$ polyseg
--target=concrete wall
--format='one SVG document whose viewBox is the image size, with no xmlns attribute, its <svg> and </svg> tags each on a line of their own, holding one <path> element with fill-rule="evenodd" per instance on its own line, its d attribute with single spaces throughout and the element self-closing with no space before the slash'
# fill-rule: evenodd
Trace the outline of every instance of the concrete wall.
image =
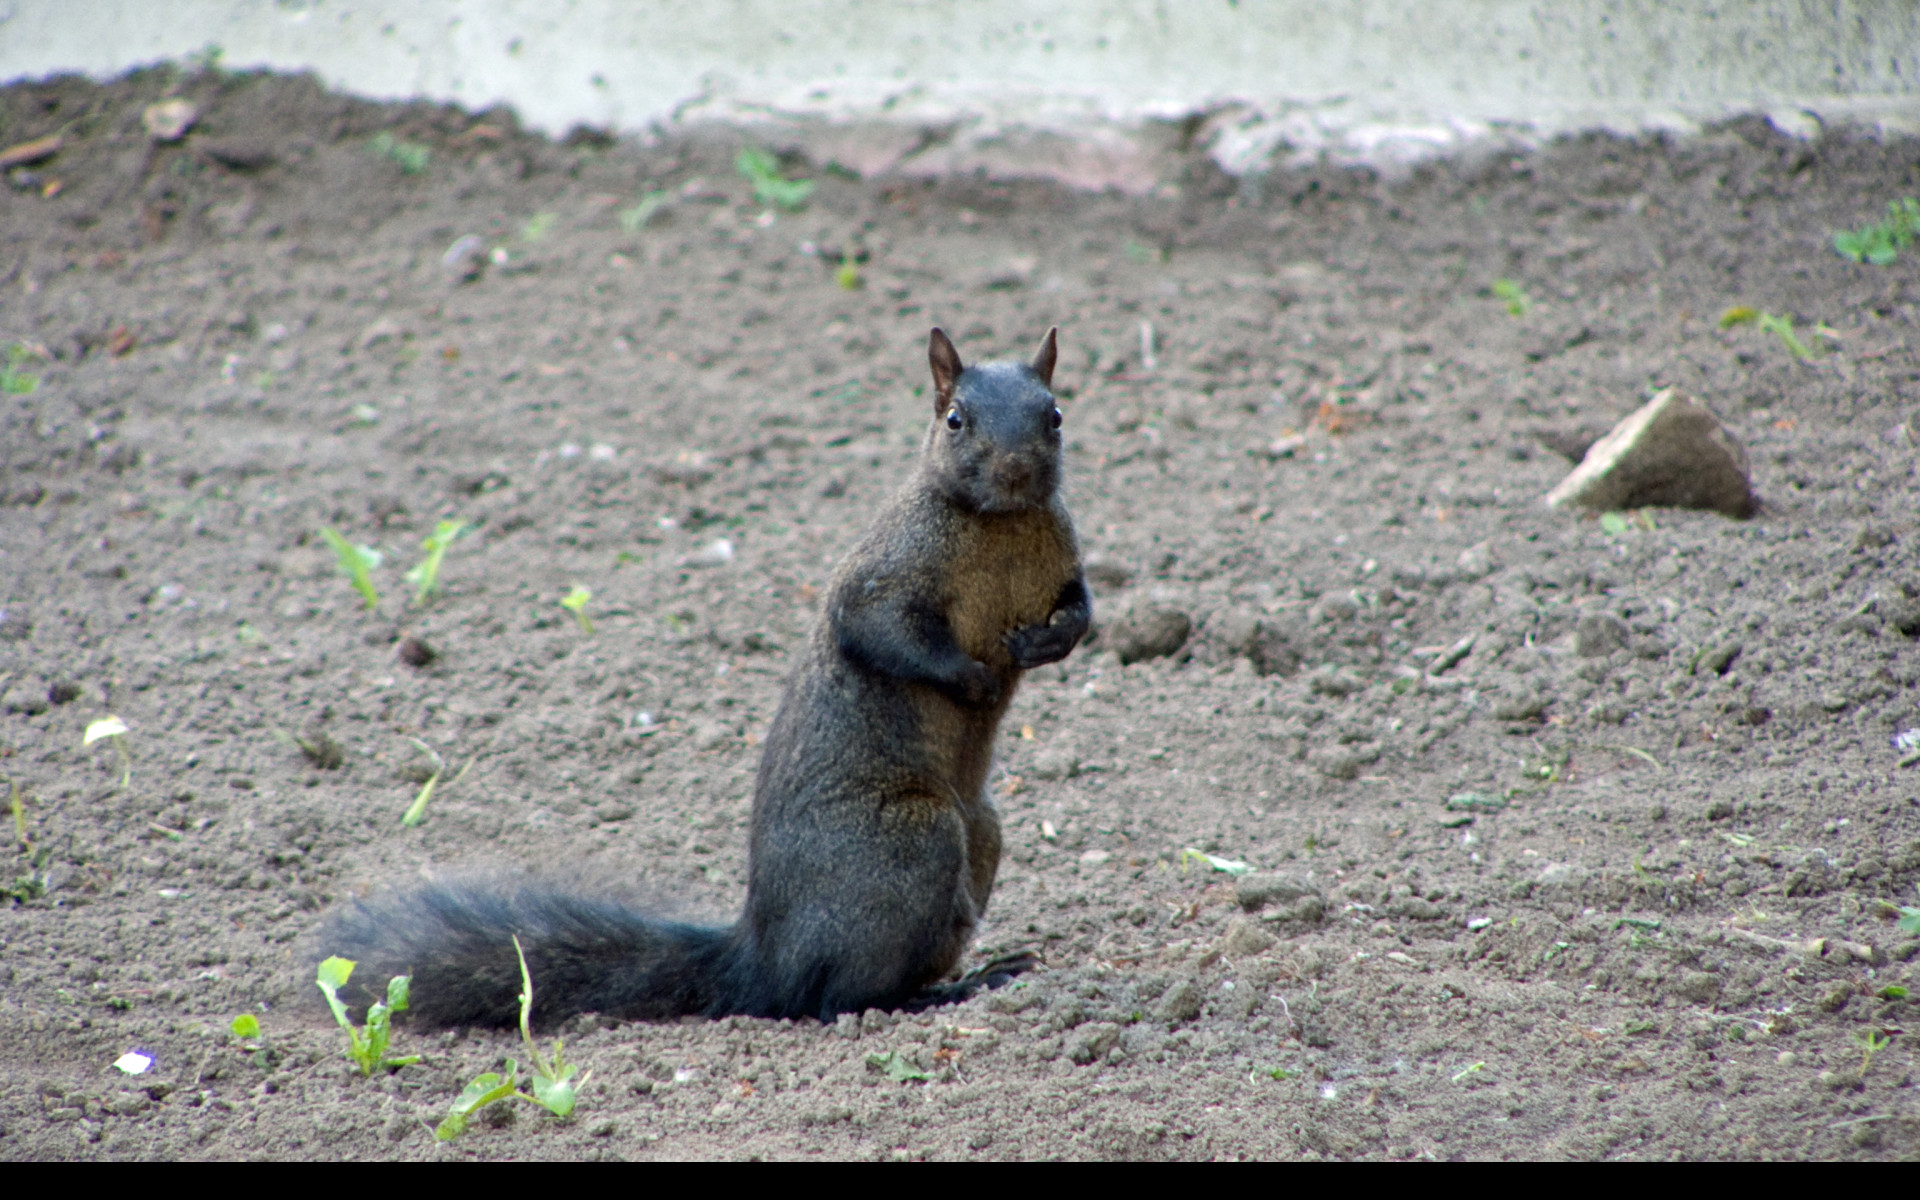
<svg viewBox="0 0 1920 1200">
<path fill-rule="evenodd" d="M 1910 0 L 1102 0 L 241 0 L 0 0 L 0 80 L 76 70 L 100 77 L 219 45 L 224 66 L 312 70 L 333 86 L 373 97 L 425 96 L 478 108 L 507 101 L 532 125 L 558 132 L 578 122 L 632 132 L 702 120 L 875 124 L 918 133 L 889 150 L 867 147 L 868 166 L 945 166 L 965 148 L 1047 131 L 1125 157 L 1129 137 L 1154 121 L 1210 113 L 1203 134 L 1229 170 L 1259 169 L 1273 154 L 1398 161 L 1492 137 L 1527 137 L 1579 128 L 1680 128 L 1738 112 L 1764 112 L 1803 135 L 1832 118 L 1920 130 L 1920 3 Z"/>
</svg>

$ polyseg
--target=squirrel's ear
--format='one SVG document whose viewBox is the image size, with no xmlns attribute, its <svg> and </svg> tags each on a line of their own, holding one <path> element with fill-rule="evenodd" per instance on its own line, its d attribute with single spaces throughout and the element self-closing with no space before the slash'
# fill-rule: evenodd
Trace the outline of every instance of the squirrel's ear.
<svg viewBox="0 0 1920 1200">
<path fill-rule="evenodd" d="M 1045 335 L 1031 363 L 1032 369 L 1044 385 L 1050 389 L 1052 376 L 1057 360 L 1057 327 L 1052 327 Z"/>
<path fill-rule="evenodd" d="M 931 330 L 929 341 L 929 358 L 935 390 L 935 415 L 942 414 L 951 406 L 956 382 L 964 369 L 956 349 L 945 333 L 937 326 Z"/>
</svg>

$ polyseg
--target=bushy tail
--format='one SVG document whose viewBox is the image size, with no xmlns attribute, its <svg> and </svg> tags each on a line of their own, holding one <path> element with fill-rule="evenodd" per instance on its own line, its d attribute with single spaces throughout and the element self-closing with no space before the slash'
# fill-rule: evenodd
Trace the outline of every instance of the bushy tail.
<svg viewBox="0 0 1920 1200">
<path fill-rule="evenodd" d="M 710 1012 L 725 1005 L 721 992 L 731 956 L 732 931 L 657 920 L 610 902 L 592 900 L 531 886 L 455 882 L 356 904 L 331 922 L 319 950 L 357 961 L 352 989 L 372 989 L 361 1000 L 374 998 L 392 975 L 410 974 L 412 1018 L 434 1025 L 512 1026 L 518 1022 L 519 967 L 512 939 L 520 940 L 534 985 L 534 1020 L 545 1024 L 585 1011 L 627 1018 L 657 1018 Z"/>
</svg>

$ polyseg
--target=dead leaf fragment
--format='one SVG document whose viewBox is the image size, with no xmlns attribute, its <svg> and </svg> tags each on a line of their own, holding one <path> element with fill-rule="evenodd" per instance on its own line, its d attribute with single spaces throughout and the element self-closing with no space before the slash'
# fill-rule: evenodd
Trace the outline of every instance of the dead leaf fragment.
<svg viewBox="0 0 1920 1200">
<path fill-rule="evenodd" d="M 50 157 L 62 148 L 63 140 L 59 134 L 17 144 L 0 151 L 0 170 L 35 163 Z"/>
<path fill-rule="evenodd" d="M 142 122 L 149 135 L 158 141 L 165 143 L 175 142 L 181 139 L 197 120 L 199 111 L 191 102 L 181 98 L 175 98 L 150 105 L 143 111 Z"/>
</svg>

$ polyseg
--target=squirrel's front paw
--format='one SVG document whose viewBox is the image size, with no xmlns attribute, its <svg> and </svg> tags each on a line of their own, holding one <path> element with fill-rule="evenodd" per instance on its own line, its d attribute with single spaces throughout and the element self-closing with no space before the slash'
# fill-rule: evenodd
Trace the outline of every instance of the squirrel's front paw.
<svg viewBox="0 0 1920 1200">
<path fill-rule="evenodd" d="M 1023 671 L 1064 659 L 1077 643 L 1082 631 L 1069 623 L 1056 621 L 1041 625 L 1029 625 L 1011 631 L 1005 635 L 1004 641 L 1016 665 Z"/>
</svg>

